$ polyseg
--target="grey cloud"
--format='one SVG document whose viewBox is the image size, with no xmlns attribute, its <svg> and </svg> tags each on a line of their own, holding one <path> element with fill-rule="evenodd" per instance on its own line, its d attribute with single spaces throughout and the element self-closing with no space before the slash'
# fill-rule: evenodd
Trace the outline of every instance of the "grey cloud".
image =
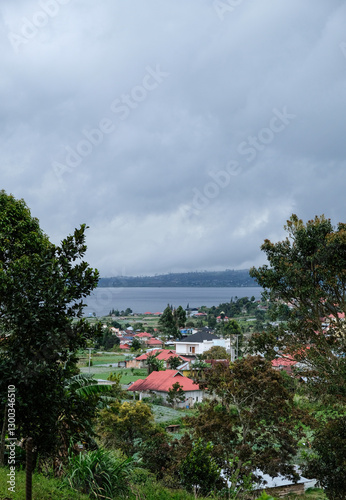
<svg viewBox="0 0 346 500">
<path fill-rule="evenodd" d="M 238 268 L 263 262 L 259 248 L 264 238 L 282 239 L 284 222 L 294 212 L 306 219 L 323 212 L 337 222 L 344 219 L 344 117 L 346 64 L 345 5 L 341 0 L 318 4 L 312 0 L 283 3 L 244 1 L 225 13 L 222 21 L 210 0 L 180 1 L 165 3 L 155 0 L 126 3 L 50 0 L 57 8 L 37 33 L 14 50 L 8 33 L 23 35 L 23 18 L 33 23 L 48 0 L 34 1 L 5 2 L 1 19 L 0 39 L 5 49 L 0 56 L 3 70 L 1 80 L 0 145 L 3 188 L 26 201 L 50 237 L 57 242 L 82 222 L 88 223 L 88 259 L 104 274 L 140 274 L 180 270 Z M 278 122 L 272 122 L 274 109 L 296 116 L 279 131 Z M 168 75 L 158 83 L 147 76 L 149 66 L 154 71 L 157 66 Z M 96 135 L 104 120 L 108 120 L 109 131 Z"/>
</svg>

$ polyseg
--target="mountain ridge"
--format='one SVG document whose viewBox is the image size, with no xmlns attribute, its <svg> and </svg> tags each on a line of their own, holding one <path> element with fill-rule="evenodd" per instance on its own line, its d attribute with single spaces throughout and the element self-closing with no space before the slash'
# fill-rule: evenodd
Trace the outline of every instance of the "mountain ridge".
<svg viewBox="0 0 346 500">
<path fill-rule="evenodd" d="M 101 277 L 99 281 L 98 287 L 249 287 L 258 286 L 255 280 L 250 277 L 248 268 L 241 270 L 209 271 L 199 271 L 180 273 L 175 273 L 161 274 L 153 276 L 131 276 Z"/>
</svg>

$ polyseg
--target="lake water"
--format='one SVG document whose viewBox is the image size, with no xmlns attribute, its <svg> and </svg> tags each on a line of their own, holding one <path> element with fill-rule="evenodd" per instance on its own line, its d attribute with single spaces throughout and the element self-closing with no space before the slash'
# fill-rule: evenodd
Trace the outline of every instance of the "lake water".
<svg viewBox="0 0 346 500">
<path fill-rule="evenodd" d="M 199 307 L 203 305 L 210 307 L 214 305 L 217 306 L 221 303 L 229 302 L 231 298 L 251 297 L 254 296 L 256 300 L 261 298 L 262 288 L 258 287 L 221 287 L 217 288 L 209 287 L 202 288 L 192 287 L 160 287 L 156 288 L 152 287 L 137 287 L 115 288 L 99 287 L 90 296 L 85 299 L 87 306 L 84 310 L 84 314 L 88 316 L 94 313 L 98 316 L 108 315 L 111 309 L 125 310 L 127 308 L 131 308 L 134 313 L 157 312 L 162 312 L 166 307 L 168 303 L 176 307 L 180 305 L 185 309 L 189 303 L 189 307 Z"/>
</svg>

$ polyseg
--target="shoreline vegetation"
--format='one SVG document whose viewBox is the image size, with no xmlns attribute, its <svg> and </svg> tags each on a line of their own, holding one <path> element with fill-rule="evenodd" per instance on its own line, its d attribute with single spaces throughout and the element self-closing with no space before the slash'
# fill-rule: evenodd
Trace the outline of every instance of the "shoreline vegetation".
<svg viewBox="0 0 346 500">
<path fill-rule="evenodd" d="M 200 271 L 181 273 L 171 273 L 152 276 L 135 276 L 101 277 L 98 284 L 99 288 L 108 287 L 198 287 L 255 287 L 259 284 L 249 275 L 249 268 L 242 270 L 208 271 Z"/>
</svg>

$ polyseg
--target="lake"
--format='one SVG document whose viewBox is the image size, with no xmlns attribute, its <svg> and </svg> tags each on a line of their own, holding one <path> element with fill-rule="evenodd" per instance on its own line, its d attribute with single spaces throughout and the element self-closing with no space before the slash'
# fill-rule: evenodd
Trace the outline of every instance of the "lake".
<svg viewBox="0 0 346 500">
<path fill-rule="evenodd" d="M 233 298 L 250 297 L 254 296 L 256 300 L 261 298 L 262 287 L 205 287 L 201 288 L 197 287 L 131 287 L 117 288 L 111 287 L 99 287 L 90 296 L 85 299 L 87 306 L 84 310 L 84 314 L 88 316 L 94 313 L 98 316 L 108 315 L 111 309 L 125 310 L 127 308 L 131 308 L 134 313 L 157 312 L 162 312 L 166 307 L 168 303 L 176 308 L 180 305 L 185 309 L 189 303 L 189 307 L 200 307 L 203 305 L 210 307 L 214 305 L 217 306 L 221 303 L 229 302 Z"/>
</svg>

